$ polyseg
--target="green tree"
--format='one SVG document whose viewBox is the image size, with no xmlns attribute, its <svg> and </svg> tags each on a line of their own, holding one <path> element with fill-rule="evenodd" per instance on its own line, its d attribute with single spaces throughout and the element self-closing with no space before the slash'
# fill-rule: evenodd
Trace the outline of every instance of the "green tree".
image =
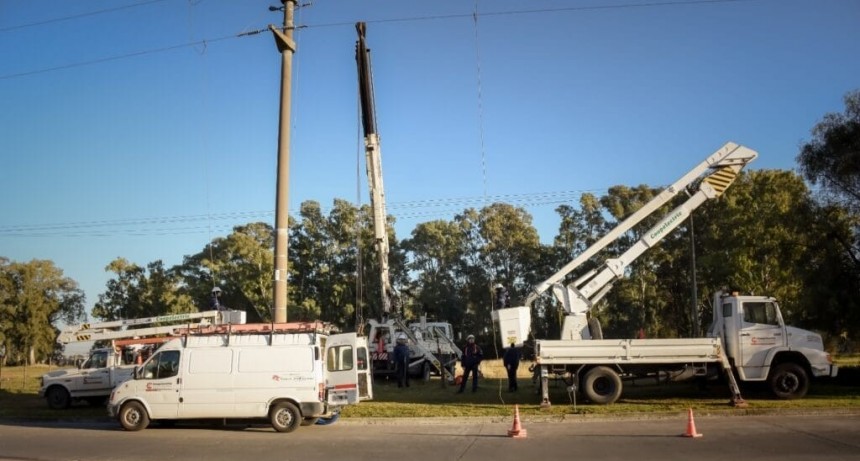
<svg viewBox="0 0 860 461">
<path fill-rule="evenodd" d="M 180 290 L 180 279 L 174 272 L 166 269 L 160 259 L 150 263 L 145 268 L 118 257 L 108 265 L 104 270 L 115 273 L 115 277 L 106 283 L 106 292 L 101 294 L 92 311 L 93 316 L 104 321 L 134 318 L 140 318 L 172 314 L 194 312 L 198 310 L 192 298 Z"/>
<path fill-rule="evenodd" d="M 411 256 L 406 268 L 414 275 L 414 279 L 407 290 L 412 296 L 421 311 L 434 318 L 446 320 L 454 325 L 461 325 L 463 320 L 463 304 L 459 301 L 458 292 L 463 286 L 463 280 L 459 278 L 457 268 L 464 242 L 464 237 L 456 223 L 441 220 L 418 224 L 412 232 L 411 238 L 404 240 L 403 248 Z"/>
<path fill-rule="evenodd" d="M 812 130 L 812 140 L 802 146 L 801 151 L 797 158 L 801 174 L 814 185 L 820 185 L 822 193 L 856 213 L 860 212 L 860 90 L 856 90 L 845 95 L 845 110 L 844 114 L 828 113 Z"/>
<path fill-rule="evenodd" d="M 74 280 L 63 276 L 63 271 L 47 260 L 35 260 L 25 263 L 10 262 L 7 258 L 0 258 L 0 308 L 0 338 L 7 347 L 7 360 L 13 363 L 35 363 L 51 357 L 58 346 L 56 342 L 57 329 L 54 325 L 58 323 L 76 323 L 85 318 L 84 308 L 85 296 Z"/>
</svg>

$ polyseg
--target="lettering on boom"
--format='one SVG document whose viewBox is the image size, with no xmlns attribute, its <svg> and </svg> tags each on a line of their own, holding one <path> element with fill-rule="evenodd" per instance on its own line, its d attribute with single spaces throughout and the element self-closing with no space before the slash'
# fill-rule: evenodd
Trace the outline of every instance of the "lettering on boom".
<svg viewBox="0 0 860 461">
<path fill-rule="evenodd" d="M 658 239 L 662 233 L 666 231 L 673 223 L 683 218 L 685 214 L 682 210 L 678 210 L 677 212 L 667 218 L 650 232 L 648 236 L 652 241 Z"/>
</svg>

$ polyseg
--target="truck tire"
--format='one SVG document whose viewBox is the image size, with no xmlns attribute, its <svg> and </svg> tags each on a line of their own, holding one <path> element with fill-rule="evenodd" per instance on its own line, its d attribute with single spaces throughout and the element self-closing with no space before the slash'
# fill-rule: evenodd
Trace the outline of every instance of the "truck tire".
<svg viewBox="0 0 860 461">
<path fill-rule="evenodd" d="M 53 386 L 46 391 L 46 399 L 49 407 L 56 410 L 69 408 L 71 401 L 69 392 L 61 386 Z"/>
<path fill-rule="evenodd" d="M 300 410 L 293 404 L 289 402 L 278 402 L 270 409 L 270 421 L 273 427 L 276 431 L 286 433 L 294 431 L 300 425 L 303 420 Z"/>
<path fill-rule="evenodd" d="M 122 427 L 128 431 L 139 431 L 148 427 L 150 420 L 146 410 L 142 404 L 136 401 L 131 401 L 122 406 L 118 415 L 118 419 Z"/>
<path fill-rule="evenodd" d="M 622 391 L 622 383 L 620 377 L 615 371 L 608 367 L 603 366 L 599 366 L 589 370 L 583 378 L 582 387 L 585 397 L 596 404 L 611 404 L 618 400 Z"/>
<path fill-rule="evenodd" d="M 429 362 L 425 361 L 422 366 L 421 377 L 422 381 L 427 382 L 429 382 L 431 378 L 431 366 Z"/>
<path fill-rule="evenodd" d="M 802 398 L 807 394 L 809 387 L 809 379 L 808 375 L 803 367 L 795 363 L 785 362 L 774 366 L 770 371 L 768 378 L 768 385 L 770 390 L 776 398 L 785 400 Z"/>
</svg>

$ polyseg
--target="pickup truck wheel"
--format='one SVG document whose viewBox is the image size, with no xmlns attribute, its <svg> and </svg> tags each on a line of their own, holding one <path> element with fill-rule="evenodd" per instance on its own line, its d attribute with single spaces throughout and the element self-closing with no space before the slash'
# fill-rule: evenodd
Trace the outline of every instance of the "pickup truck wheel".
<svg viewBox="0 0 860 461">
<path fill-rule="evenodd" d="M 274 405 L 270 411 L 270 421 L 274 429 L 279 432 L 292 432 L 300 425 L 303 420 L 301 413 L 296 406 L 289 402 L 281 402 Z"/>
<path fill-rule="evenodd" d="M 128 431 L 139 431 L 148 427 L 150 420 L 146 410 L 140 402 L 132 401 L 123 405 L 118 415 L 119 422 L 124 429 Z"/>
<path fill-rule="evenodd" d="M 585 396 L 594 403 L 599 404 L 611 404 L 618 400 L 622 391 L 622 383 L 620 378 L 616 372 L 610 368 L 603 366 L 598 366 L 588 371 L 584 376 L 582 386 Z"/>
<path fill-rule="evenodd" d="M 797 364 L 793 363 L 781 363 L 771 369 L 768 379 L 768 386 L 775 397 L 785 400 L 803 398 L 809 390 L 809 378 L 804 368 Z"/>
<path fill-rule="evenodd" d="M 71 403 L 71 399 L 68 391 L 64 388 L 60 386 L 55 386 L 47 389 L 46 398 L 47 402 L 50 408 L 59 410 L 60 409 L 64 409 L 69 407 Z"/>
</svg>

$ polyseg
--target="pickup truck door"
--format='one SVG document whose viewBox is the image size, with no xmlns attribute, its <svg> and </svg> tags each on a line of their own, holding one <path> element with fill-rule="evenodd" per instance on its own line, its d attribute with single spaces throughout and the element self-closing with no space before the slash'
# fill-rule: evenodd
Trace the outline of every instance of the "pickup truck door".
<svg viewBox="0 0 860 461">
<path fill-rule="evenodd" d="M 327 337 L 325 348 L 325 382 L 327 402 L 332 405 L 341 405 L 352 404 L 372 398 L 372 382 L 370 376 L 370 371 L 367 342 L 365 338 L 359 337 L 354 333 L 345 333 Z"/>
<path fill-rule="evenodd" d="M 79 386 L 75 386 L 74 390 L 78 393 L 85 393 L 93 391 L 109 391 L 113 387 L 111 381 L 110 370 L 107 366 L 108 354 L 107 350 L 94 351 L 85 363 L 81 365 Z"/>
<path fill-rule="evenodd" d="M 740 364 L 743 368 L 745 378 L 749 380 L 762 379 L 766 378 L 765 368 L 767 356 L 773 348 L 786 346 L 786 334 L 778 308 L 773 301 L 743 301 L 740 306 L 741 324 L 738 332 L 741 357 Z"/>
</svg>

